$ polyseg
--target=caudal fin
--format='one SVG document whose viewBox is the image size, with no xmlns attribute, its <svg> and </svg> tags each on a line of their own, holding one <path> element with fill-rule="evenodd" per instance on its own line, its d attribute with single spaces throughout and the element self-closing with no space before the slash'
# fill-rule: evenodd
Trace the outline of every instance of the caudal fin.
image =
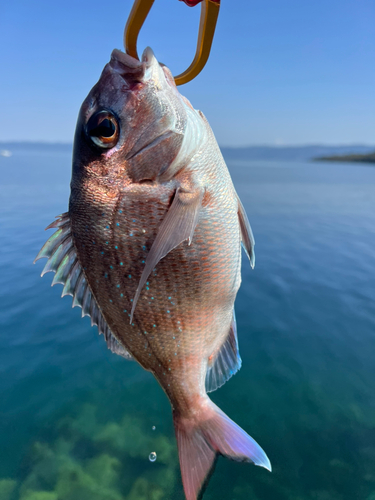
<svg viewBox="0 0 375 500">
<path fill-rule="evenodd" d="M 200 499 L 213 471 L 218 455 L 222 455 L 232 460 L 243 462 L 249 462 L 263 467 L 271 471 L 271 464 L 263 449 L 242 429 L 218 408 L 215 404 L 208 400 L 207 404 L 191 417 L 187 418 L 176 412 L 174 414 L 174 422 L 177 441 L 182 478 L 186 500 L 195 500 Z"/>
</svg>

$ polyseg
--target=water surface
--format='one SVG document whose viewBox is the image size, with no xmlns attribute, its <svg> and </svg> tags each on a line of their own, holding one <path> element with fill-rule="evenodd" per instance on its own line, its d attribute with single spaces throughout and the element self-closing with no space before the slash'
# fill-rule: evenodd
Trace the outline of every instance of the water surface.
<svg viewBox="0 0 375 500">
<path fill-rule="evenodd" d="M 216 403 L 263 446 L 273 465 L 272 474 L 261 468 L 220 459 L 205 494 L 204 500 L 375 500 L 375 480 L 375 168 L 363 165 L 252 160 L 228 162 L 232 177 L 248 213 L 256 241 L 256 268 L 252 271 L 244 258 L 242 284 L 236 303 L 240 348 L 243 364 L 241 371 L 211 397 Z M 50 287 L 52 273 L 40 278 L 43 262 L 31 263 L 48 235 L 42 230 L 59 214 L 67 210 L 70 175 L 70 153 L 51 149 L 15 150 L 10 158 L 0 157 L 0 238 L 1 349 L 0 354 L 0 500 L 170 500 L 183 498 L 169 404 L 161 388 L 149 373 L 109 352 L 87 317 L 81 320 L 79 308 L 71 310 L 71 297 L 60 298 L 62 286 Z M 150 452 L 157 452 L 156 462 L 149 462 Z"/>
</svg>

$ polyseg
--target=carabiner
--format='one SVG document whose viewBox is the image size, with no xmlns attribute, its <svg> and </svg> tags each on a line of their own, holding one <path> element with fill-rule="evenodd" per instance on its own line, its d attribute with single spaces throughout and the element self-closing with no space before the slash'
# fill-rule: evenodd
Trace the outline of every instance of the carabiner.
<svg viewBox="0 0 375 500">
<path fill-rule="evenodd" d="M 209 57 L 214 35 L 220 7 L 220 0 L 203 0 L 201 6 L 201 11 L 200 22 L 196 53 L 192 63 L 184 72 L 174 78 L 176 85 L 182 85 L 194 79 L 203 69 Z M 155 0 L 135 0 L 127 22 L 125 27 L 124 36 L 124 45 L 126 53 L 139 60 L 137 50 L 137 43 L 138 35 Z"/>
</svg>

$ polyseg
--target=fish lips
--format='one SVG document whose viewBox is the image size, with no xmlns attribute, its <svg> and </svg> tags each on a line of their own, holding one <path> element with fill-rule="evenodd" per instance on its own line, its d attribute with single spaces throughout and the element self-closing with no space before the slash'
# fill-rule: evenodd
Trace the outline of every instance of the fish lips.
<svg viewBox="0 0 375 500">
<path fill-rule="evenodd" d="M 163 75 L 164 73 L 155 56 L 151 48 L 147 47 L 143 52 L 141 61 L 140 61 L 125 53 L 117 49 L 112 50 L 111 59 L 109 63 L 110 68 L 124 78 L 125 81 L 142 82 L 152 79 L 160 75 Z"/>
<path fill-rule="evenodd" d="M 129 55 L 124 53 L 117 49 L 114 49 L 112 52 L 110 62 L 109 64 L 110 68 L 120 75 L 125 79 L 130 79 L 141 82 L 143 79 L 145 70 L 144 66 L 141 61 L 134 58 Z"/>
</svg>

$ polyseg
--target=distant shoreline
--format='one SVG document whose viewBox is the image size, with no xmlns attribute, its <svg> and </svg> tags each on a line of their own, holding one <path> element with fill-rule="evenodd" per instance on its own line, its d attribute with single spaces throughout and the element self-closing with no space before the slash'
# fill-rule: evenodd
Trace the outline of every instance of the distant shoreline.
<svg viewBox="0 0 375 500">
<path fill-rule="evenodd" d="M 371 163 L 375 163 L 375 151 L 370 153 L 364 154 L 351 154 L 341 155 L 325 156 L 317 157 L 312 160 L 316 161 L 327 161 L 338 162 Z"/>
<path fill-rule="evenodd" d="M 220 146 L 221 151 L 226 161 L 269 161 L 288 162 L 303 161 L 305 162 L 324 161 L 374 163 L 375 145 L 355 144 L 339 145 L 309 144 L 307 145 L 284 146 L 278 145 L 264 145 L 241 147 Z M 6 151 L 6 154 L 15 154 L 21 152 L 24 154 L 33 154 L 41 152 L 46 153 L 63 153 L 71 156 L 73 147 L 72 143 L 50 143 L 34 142 L 12 141 L 0 141 L 0 150 Z"/>
</svg>

